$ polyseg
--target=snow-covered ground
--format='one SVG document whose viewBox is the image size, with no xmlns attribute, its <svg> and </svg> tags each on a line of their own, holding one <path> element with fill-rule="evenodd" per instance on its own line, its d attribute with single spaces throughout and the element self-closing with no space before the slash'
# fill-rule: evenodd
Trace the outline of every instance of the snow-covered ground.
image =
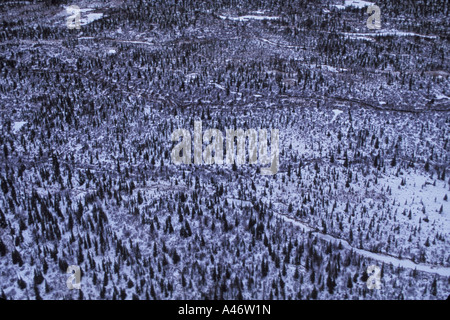
<svg viewBox="0 0 450 320">
<path fill-rule="evenodd" d="M 334 115 L 331 121 L 332 122 L 334 122 L 337 117 L 342 113 L 343 113 L 343 111 L 338 109 L 334 109 L 332 110 L 334 114 Z"/>
<path fill-rule="evenodd" d="M 93 12 L 91 11 L 95 11 L 95 9 L 89 8 L 80 8 L 80 25 L 82 26 L 87 25 L 97 20 L 102 19 L 104 14 L 103 13 Z M 74 14 L 72 13 L 68 13 L 67 10 L 68 7 L 66 7 L 63 12 L 62 14 L 68 16 L 70 16 Z"/>
<path fill-rule="evenodd" d="M 17 132 L 28 122 L 24 121 L 17 121 L 19 122 L 15 122 L 13 126 L 13 130 L 16 132 Z"/>
<path fill-rule="evenodd" d="M 103 13 L 96 13 L 94 12 L 90 13 L 95 9 L 81 9 L 81 20 L 80 18 L 81 25 L 86 25 L 102 18 L 103 17 Z"/>
<path fill-rule="evenodd" d="M 387 264 L 391 264 L 397 267 L 401 267 L 403 268 L 438 274 L 442 276 L 450 276 L 450 267 L 436 267 L 424 264 L 419 264 L 407 259 L 400 259 L 396 257 L 372 252 L 365 250 L 353 247 L 345 239 L 339 239 L 328 234 L 324 234 L 315 230 L 315 229 L 305 223 L 281 213 L 274 213 L 279 217 L 303 230 L 303 232 L 311 232 L 319 238 L 334 243 L 340 243 L 345 249 L 350 250 L 362 256 Z"/>
<path fill-rule="evenodd" d="M 331 1 L 292 10 L 287 2 L 262 0 L 248 6 L 187 3 L 179 7 L 163 1 L 78 1 L 81 9 L 81 31 L 67 31 L 65 5 L 53 6 L 34 1 L 35 15 L 30 15 L 28 6 L 16 6 L 3 17 L 8 32 L 0 33 L 0 131 L 0 284 L 0 296 L 9 299 L 242 299 L 446 299 L 449 293 L 450 241 L 448 146 L 449 127 L 446 106 L 449 96 L 446 31 L 439 8 L 411 6 L 407 13 L 395 2 L 384 3 L 391 12 L 402 12 L 402 18 L 382 21 L 388 30 L 378 32 L 365 29 L 368 1 Z M 203 128 L 274 128 L 280 130 L 280 166 L 276 176 L 260 176 L 261 165 L 175 165 L 171 160 L 171 132 L 177 128 L 192 129 L 195 118 L 203 121 Z M 364 277 L 370 264 L 383 266 L 383 290 L 368 290 Z M 82 293 L 67 291 L 67 265 L 78 265 L 83 271 Z"/>
<path fill-rule="evenodd" d="M 382 31 L 363 33 L 344 33 L 345 36 L 358 39 L 370 40 L 374 40 L 370 38 L 367 37 L 375 37 L 394 36 L 411 36 L 424 38 L 431 39 L 435 39 L 438 37 L 431 35 L 424 35 L 411 32 L 406 32 L 394 30 L 380 30 Z"/>
<path fill-rule="evenodd" d="M 240 16 L 236 17 L 219 15 L 220 18 L 226 20 L 226 19 L 236 21 L 240 21 L 259 20 L 277 20 L 281 18 L 277 16 L 273 16 L 253 15 L 248 15 Z"/>
<path fill-rule="evenodd" d="M 362 8 L 370 6 L 375 4 L 376 3 L 360 0 L 345 0 L 345 1 L 344 5 L 337 4 L 331 5 L 339 9 L 344 9 L 348 7 Z"/>
<path fill-rule="evenodd" d="M 446 100 L 450 99 L 450 97 L 446 95 L 438 93 L 435 95 L 435 99 L 438 100 L 442 100 L 446 99 Z"/>
</svg>

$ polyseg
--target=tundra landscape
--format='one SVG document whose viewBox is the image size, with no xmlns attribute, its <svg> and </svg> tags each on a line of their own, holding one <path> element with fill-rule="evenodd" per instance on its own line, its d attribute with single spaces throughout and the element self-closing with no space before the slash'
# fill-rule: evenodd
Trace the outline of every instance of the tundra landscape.
<svg viewBox="0 0 450 320">
<path fill-rule="evenodd" d="M 446 300 L 450 293 L 450 35 L 449 2 L 444 0 L 394 1 L 327 0 L 323 1 L 285 0 L 97 0 L 3 1 L 0 10 L 0 297 L 9 300 L 71 299 L 210 300 L 340 300 L 407 299 Z M 368 28 L 372 4 L 380 9 L 380 28 Z M 182 140 L 182 131 L 190 141 L 177 146 Z M 228 138 L 231 131 L 245 135 Z M 193 129 L 201 122 L 199 134 Z M 66 10 L 73 5 L 81 10 Z"/>
</svg>

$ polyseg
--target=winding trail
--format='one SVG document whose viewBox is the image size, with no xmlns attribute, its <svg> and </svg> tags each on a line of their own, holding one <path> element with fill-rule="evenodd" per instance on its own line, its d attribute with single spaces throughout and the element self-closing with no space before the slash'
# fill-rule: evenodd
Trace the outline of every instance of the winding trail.
<svg viewBox="0 0 450 320">
<path fill-rule="evenodd" d="M 356 248 L 350 245 L 346 240 L 334 237 L 323 233 L 305 223 L 281 213 L 274 212 L 275 215 L 285 220 L 302 229 L 306 232 L 310 232 L 323 240 L 330 242 L 340 242 L 343 248 L 350 250 L 362 256 L 388 264 L 391 264 L 395 266 L 424 272 L 437 274 L 441 276 L 450 277 L 450 267 L 439 267 L 415 263 L 408 259 L 404 259 L 380 253 L 376 253 L 362 249 Z"/>
</svg>

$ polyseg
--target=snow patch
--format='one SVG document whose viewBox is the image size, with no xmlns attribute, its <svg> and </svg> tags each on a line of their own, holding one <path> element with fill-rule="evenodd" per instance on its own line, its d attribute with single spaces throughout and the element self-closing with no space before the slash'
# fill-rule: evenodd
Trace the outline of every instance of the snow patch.
<svg viewBox="0 0 450 320">
<path fill-rule="evenodd" d="M 345 0 L 345 1 L 344 5 L 331 5 L 339 9 L 344 9 L 348 7 L 362 8 L 370 6 L 375 4 L 376 3 L 360 0 Z"/>
<path fill-rule="evenodd" d="M 347 71 L 347 69 L 333 67 L 333 66 L 326 65 L 322 65 L 321 67 L 328 70 L 328 71 L 337 73 L 340 72 Z"/>
<path fill-rule="evenodd" d="M 443 94 L 436 94 L 435 97 L 436 100 L 449 99 L 450 99 L 450 97 L 447 96 Z"/>
<path fill-rule="evenodd" d="M 331 122 L 334 122 L 338 115 L 339 116 L 342 112 L 343 114 L 343 111 L 338 109 L 333 109 L 335 110 L 332 110 L 334 114 L 333 118 L 332 118 Z"/>
<path fill-rule="evenodd" d="M 94 13 L 96 12 L 90 13 L 90 12 L 95 10 L 90 8 L 86 8 L 84 9 L 80 9 L 80 16 L 81 14 L 80 20 L 80 24 L 81 26 L 86 25 L 92 23 L 92 22 L 100 19 L 103 18 L 103 13 Z M 65 7 L 64 12 L 64 14 L 68 16 L 73 14 L 69 14 L 66 9 Z"/>
<path fill-rule="evenodd" d="M 81 25 L 86 25 L 102 18 L 103 17 L 103 13 L 87 13 L 87 15 L 85 14 L 81 14 L 81 18 L 80 21 Z M 83 13 L 89 12 L 95 10 L 93 9 L 81 9 L 80 11 Z"/>
<path fill-rule="evenodd" d="M 24 121 L 18 121 L 20 122 L 15 122 L 13 126 L 14 133 L 15 132 L 17 132 L 28 122 Z"/>
<path fill-rule="evenodd" d="M 364 33 L 342 33 L 346 36 L 350 38 L 368 40 L 373 41 L 373 39 L 368 37 L 383 36 L 414 36 L 431 39 L 435 39 L 438 37 L 436 36 L 428 35 L 424 35 L 411 32 L 406 32 L 395 30 L 383 30 L 383 31 Z"/>
<path fill-rule="evenodd" d="M 224 20 L 229 19 L 227 20 L 240 21 L 259 20 L 277 20 L 281 18 L 277 16 L 271 16 L 253 15 L 248 15 L 236 17 L 226 16 L 219 15 L 220 18 Z"/>
<path fill-rule="evenodd" d="M 375 42 L 375 40 L 373 38 L 365 36 L 351 35 L 347 33 L 346 35 L 345 33 L 346 38 L 350 39 L 363 40 L 368 41 Z"/>
</svg>

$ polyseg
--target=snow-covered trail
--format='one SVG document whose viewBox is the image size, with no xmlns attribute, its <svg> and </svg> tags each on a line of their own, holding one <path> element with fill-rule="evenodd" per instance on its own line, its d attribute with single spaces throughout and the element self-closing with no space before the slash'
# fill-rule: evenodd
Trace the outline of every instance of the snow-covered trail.
<svg viewBox="0 0 450 320">
<path fill-rule="evenodd" d="M 437 274 L 443 276 L 450 277 L 450 267 L 436 267 L 424 264 L 417 264 L 410 260 L 406 259 L 402 259 L 384 254 L 379 253 L 375 253 L 365 250 L 353 247 L 345 240 L 331 236 L 331 235 L 321 233 L 314 228 L 308 225 L 286 215 L 281 213 L 273 213 L 284 220 L 292 223 L 296 226 L 302 229 L 306 232 L 311 232 L 318 237 L 329 242 L 340 242 L 343 248 L 350 250 L 362 256 L 382 262 L 387 264 L 391 264 L 395 266 L 410 269 L 415 269 L 418 271 Z"/>
</svg>

